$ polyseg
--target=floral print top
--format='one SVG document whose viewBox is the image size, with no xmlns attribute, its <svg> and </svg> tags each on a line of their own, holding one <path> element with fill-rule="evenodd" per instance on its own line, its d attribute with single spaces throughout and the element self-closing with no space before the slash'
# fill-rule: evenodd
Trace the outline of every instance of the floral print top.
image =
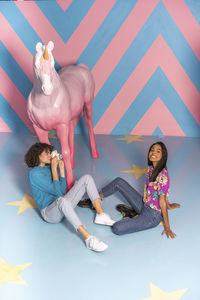
<svg viewBox="0 0 200 300">
<path fill-rule="evenodd" d="M 170 179 L 169 181 L 168 171 L 165 169 L 162 170 L 158 175 L 155 181 L 153 182 L 149 182 L 149 181 L 153 168 L 151 165 L 148 169 L 145 182 L 144 191 L 144 196 L 143 200 L 145 204 L 149 206 L 153 209 L 155 209 L 161 212 L 161 209 L 159 205 L 159 196 L 165 193 L 167 202 L 169 195 L 169 191 Z"/>
</svg>

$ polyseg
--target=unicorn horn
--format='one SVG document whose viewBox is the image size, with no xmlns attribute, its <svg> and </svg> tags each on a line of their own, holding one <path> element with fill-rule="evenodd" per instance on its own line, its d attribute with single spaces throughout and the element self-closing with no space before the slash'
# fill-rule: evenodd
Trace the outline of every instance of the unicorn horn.
<svg viewBox="0 0 200 300">
<path fill-rule="evenodd" d="M 46 60 L 50 59 L 49 58 L 49 56 L 48 51 L 46 46 L 45 45 L 45 50 L 43 54 L 43 58 Z"/>
</svg>

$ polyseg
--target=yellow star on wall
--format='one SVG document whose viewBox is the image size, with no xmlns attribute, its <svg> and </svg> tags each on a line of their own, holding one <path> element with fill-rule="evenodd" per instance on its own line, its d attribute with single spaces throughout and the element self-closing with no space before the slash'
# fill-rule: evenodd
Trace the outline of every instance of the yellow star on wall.
<svg viewBox="0 0 200 300">
<path fill-rule="evenodd" d="M 29 263 L 16 266 L 11 266 L 6 263 L 1 257 L 0 260 L 0 285 L 5 284 L 3 283 L 13 282 L 25 285 L 27 285 L 27 283 L 20 277 L 19 273 L 22 271 L 32 263 Z"/>
<path fill-rule="evenodd" d="M 19 209 L 17 213 L 18 214 L 22 213 L 24 211 L 29 208 L 37 208 L 37 205 L 35 201 L 32 197 L 27 194 L 24 194 L 23 198 L 21 201 L 11 202 L 6 204 L 8 205 L 19 206 Z"/>
<path fill-rule="evenodd" d="M 133 164 L 132 167 L 132 169 L 130 170 L 121 171 L 121 172 L 126 173 L 131 173 L 135 174 L 136 179 L 140 178 L 141 176 L 146 174 L 148 169 L 147 167 L 141 168 L 143 167 L 137 166 Z"/>
<path fill-rule="evenodd" d="M 48 138 L 54 139 L 58 139 L 57 138 L 56 132 L 49 132 L 48 134 Z M 38 138 L 38 136 L 36 135 L 34 135 L 33 138 Z"/>
<path fill-rule="evenodd" d="M 56 134 L 56 132 L 49 132 L 48 135 L 49 138 L 56 139 L 58 138 Z"/>
<path fill-rule="evenodd" d="M 183 294 L 187 291 L 187 288 L 180 290 L 168 293 L 163 292 L 163 291 L 156 286 L 151 283 L 150 282 L 151 293 L 152 297 L 150 298 L 146 298 L 142 300 L 179 300 Z"/>
<path fill-rule="evenodd" d="M 139 138 L 141 138 L 141 135 L 134 136 L 132 135 L 125 135 L 125 137 L 123 138 L 117 138 L 117 140 L 124 140 L 128 143 L 126 144 L 129 144 L 135 141 L 144 141 L 144 140 Z"/>
</svg>

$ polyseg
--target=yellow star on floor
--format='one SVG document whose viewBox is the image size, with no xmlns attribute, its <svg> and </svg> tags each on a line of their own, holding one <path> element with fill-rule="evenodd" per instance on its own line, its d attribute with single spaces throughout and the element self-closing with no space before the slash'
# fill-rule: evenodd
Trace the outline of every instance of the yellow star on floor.
<svg viewBox="0 0 200 300">
<path fill-rule="evenodd" d="M 12 283 L 10 282 L 22 284 L 25 285 L 27 285 L 27 283 L 20 277 L 19 273 L 22 271 L 32 263 L 29 263 L 16 266 L 11 266 L 6 263 L 1 257 L 0 260 L 0 285 L 1 285 L 5 283 Z"/>
<path fill-rule="evenodd" d="M 8 205 L 19 206 L 19 209 L 17 213 L 18 214 L 22 213 L 24 211 L 29 208 L 37 208 L 37 205 L 35 201 L 32 197 L 27 194 L 24 194 L 23 198 L 21 201 L 11 202 L 6 204 Z"/>
<path fill-rule="evenodd" d="M 146 174 L 148 169 L 147 167 L 141 168 L 143 167 L 137 166 L 133 164 L 132 167 L 132 169 L 130 170 L 125 170 L 120 172 L 127 173 L 131 173 L 135 174 L 136 179 L 140 178 L 141 176 Z"/>
<path fill-rule="evenodd" d="M 48 134 L 48 138 L 54 139 L 58 139 L 57 138 L 56 132 L 49 132 Z M 36 135 L 34 135 L 33 138 L 38 138 L 38 136 Z"/>
<path fill-rule="evenodd" d="M 163 292 L 161 289 L 151 283 L 150 282 L 151 293 L 152 297 L 150 298 L 146 298 L 142 300 L 179 300 L 184 293 L 186 292 L 187 288 L 180 290 L 168 293 Z"/>
<path fill-rule="evenodd" d="M 128 143 L 126 144 L 129 144 L 135 141 L 144 141 L 144 140 L 139 138 L 141 138 L 141 135 L 134 136 L 132 135 L 125 135 L 125 137 L 123 138 L 117 138 L 117 140 L 124 140 Z"/>
</svg>

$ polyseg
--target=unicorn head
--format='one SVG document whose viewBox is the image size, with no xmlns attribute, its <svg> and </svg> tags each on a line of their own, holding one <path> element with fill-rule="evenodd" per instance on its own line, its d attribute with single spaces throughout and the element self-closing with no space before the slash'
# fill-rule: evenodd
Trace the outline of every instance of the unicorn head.
<svg viewBox="0 0 200 300">
<path fill-rule="evenodd" d="M 54 47 L 54 44 L 51 40 L 47 45 L 43 45 L 39 42 L 36 46 L 36 52 L 34 62 L 34 69 L 36 78 L 41 81 L 41 88 L 44 94 L 47 95 L 51 95 L 53 89 L 53 85 L 52 80 L 53 79 L 52 70 L 54 70 L 54 59 L 52 53 L 51 53 Z"/>
</svg>

